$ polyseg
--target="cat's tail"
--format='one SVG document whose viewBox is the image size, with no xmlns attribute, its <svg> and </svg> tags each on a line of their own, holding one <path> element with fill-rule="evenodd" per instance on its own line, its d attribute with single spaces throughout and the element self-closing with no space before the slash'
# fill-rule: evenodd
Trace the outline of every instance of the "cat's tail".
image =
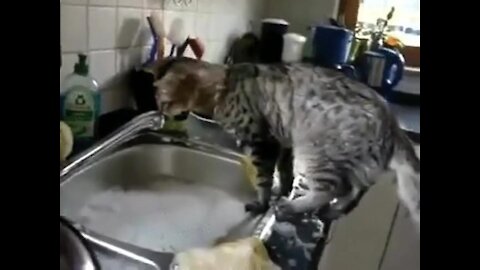
<svg viewBox="0 0 480 270">
<path fill-rule="evenodd" d="M 396 172 L 397 184 L 397 190 L 399 198 L 402 203 L 408 210 L 414 222 L 420 230 L 420 160 L 415 151 L 413 144 L 410 140 L 405 132 L 396 124 L 394 128 L 395 143 L 394 154 L 389 166 L 392 169 Z"/>
</svg>

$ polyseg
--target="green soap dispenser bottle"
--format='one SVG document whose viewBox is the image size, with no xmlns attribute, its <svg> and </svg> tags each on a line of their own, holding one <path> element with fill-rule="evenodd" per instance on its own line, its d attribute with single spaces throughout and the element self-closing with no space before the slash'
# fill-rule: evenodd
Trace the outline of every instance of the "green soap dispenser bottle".
<svg viewBox="0 0 480 270">
<path fill-rule="evenodd" d="M 61 120 L 65 122 L 72 130 L 74 138 L 74 147 L 73 152 L 76 153 L 83 150 L 93 144 L 95 136 L 96 122 L 100 113 L 100 94 L 98 90 L 98 84 L 93 78 L 89 76 L 89 67 L 87 63 L 87 56 L 83 54 L 78 54 L 78 62 L 74 67 L 74 72 L 66 77 L 60 91 L 60 102 Z"/>
</svg>

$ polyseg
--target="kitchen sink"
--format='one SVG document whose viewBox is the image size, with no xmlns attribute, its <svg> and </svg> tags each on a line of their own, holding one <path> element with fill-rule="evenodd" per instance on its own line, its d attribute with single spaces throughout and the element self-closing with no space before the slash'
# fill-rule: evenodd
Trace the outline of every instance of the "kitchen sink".
<svg viewBox="0 0 480 270">
<path fill-rule="evenodd" d="M 95 249 L 104 269 L 164 269 L 142 257 L 142 254 L 165 253 L 175 254 L 192 248 L 212 246 L 220 241 L 232 240 L 252 236 L 261 221 L 261 216 L 253 217 L 244 211 L 244 204 L 255 198 L 255 189 L 248 180 L 242 165 L 242 156 L 234 151 L 190 140 L 175 138 L 149 129 L 133 133 L 93 154 L 61 172 L 60 191 L 60 214 L 82 228 L 96 239 L 113 246 L 134 252 L 125 256 L 100 246 Z"/>
</svg>

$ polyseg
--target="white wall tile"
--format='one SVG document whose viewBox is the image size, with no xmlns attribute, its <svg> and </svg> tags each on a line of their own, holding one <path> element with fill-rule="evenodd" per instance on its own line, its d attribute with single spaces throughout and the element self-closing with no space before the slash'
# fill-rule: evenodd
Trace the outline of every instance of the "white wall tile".
<svg viewBox="0 0 480 270">
<path fill-rule="evenodd" d="M 242 11 L 240 8 L 240 4 L 239 0 L 232 1 L 226 0 L 221 0 L 223 1 L 219 3 L 222 5 L 218 8 L 222 8 L 220 9 L 222 10 L 216 11 L 224 14 L 236 14 L 242 12 Z"/>
<path fill-rule="evenodd" d="M 233 20 L 231 19 L 232 15 L 219 13 L 221 14 L 214 14 L 213 17 L 214 23 L 214 27 L 211 27 L 211 35 L 214 35 L 214 40 L 223 40 L 223 41 L 227 39 L 230 33 L 230 27 L 234 27 L 231 22 Z"/>
<path fill-rule="evenodd" d="M 67 52 L 71 52 L 86 51 L 87 47 L 87 11 L 85 6 L 79 6 L 61 5 L 61 36 L 62 50 Z"/>
<path fill-rule="evenodd" d="M 186 57 L 193 58 L 191 59 L 196 59 L 196 57 L 194 53 L 193 52 L 190 47 L 186 47 L 188 48 L 186 49 L 183 55 Z"/>
<path fill-rule="evenodd" d="M 163 6 L 163 0 L 145 0 L 145 6 L 146 8 L 155 9 L 161 9 Z"/>
<path fill-rule="evenodd" d="M 94 50 L 103 49 L 109 49 L 114 48 L 115 44 L 116 18 L 116 8 L 110 7 L 89 7 L 89 19 L 88 23 L 89 27 L 89 48 Z"/>
<path fill-rule="evenodd" d="M 118 0 L 89 0 L 89 5 L 92 6 L 116 6 Z"/>
<path fill-rule="evenodd" d="M 211 14 L 209 18 L 210 22 L 209 24 L 210 26 L 208 29 L 209 34 L 208 35 L 210 40 L 214 41 L 218 41 L 220 39 L 222 30 L 223 28 L 221 19 L 222 21 L 221 15 L 217 14 Z"/>
<path fill-rule="evenodd" d="M 194 36 L 196 35 L 195 30 L 195 13 L 191 12 L 175 11 L 164 10 L 164 24 L 167 34 L 171 32 L 172 23 L 176 20 L 182 19 L 184 23 L 185 31 L 185 32 L 187 36 Z"/>
<path fill-rule="evenodd" d="M 91 52 L 89 57 L 90 71 L 91 76 L 96 79 L 100 87 L 115 75 L 116 71 L 115 62 L 115 51 L 112 50 L 108 51 L 97 51 Z"/>
<path fill-rule="evenodd" d="M 266 13 L 267 5 L 267 1 L 265 0 L 251 1 L 247 0 L 247 15 L 250 19 L 254 19 L 258 20 L 264 17 Z M 298 2 L 292 1 L 296 4 Z M 334 0 L 337 1 L 339 0 Z"/>
<path fill-rule="evenodd" d="M 89 56 L 89 61 L 92 75 L 103 85 L 102 97 L 105 104 L 103 108 L 104 112 L 119 108 L 129 105 L 130 97 L 125 89 L 117 90 L 125 86 L 119 85 L 110 86 L 110 81 L 121 85 L 123 73 L 147 60 L 152 41 L 146 18 L 154 10 L 161 13 L 167 34 L 172 21 L 176 19 L 181 19 L 185 22 L 186 33 L 193 37 L 198 37 L 205 45 L 206 51 L 202 59 L 213 62 L 223 62 L 230 40 L 247 29 L 248 20 L 258 21 L 263 14 L 265 0 L 193 0 L 190 6 L 174 6 L 172 0 L 61 0 L 62 67 L 60 74 L 61 81 L 67 75 L 73 72 L 73 67 L 77 60 L 77 52 L 86 52 Z M 166 41 L 166 56 L 170 53 L 171 46 L 170 42 Z M 192 50 L 188 48 L 184 56 L 194 57 Z M 278 0 L 282 2 L 295 2 L 292 0 Z"/>
<path fill-rule="evenodd" d="M 118 0 L 118 6 L 129 7 L 137 7 L 142 8 L 144 5 L 144 0 Z"/>
<path fill-rule="evenodd" d="M 231 0 L 214 0 L 212 5 L 212 12 L 217 13 L 224 13 L 225 11 L 226 9 L 227 11 Z"/>
<path fill-rule="evenodd" d="M 87 5 L 87 0 L 62 0 L 59 2 L 67 4 L 84 5 Z"/>
<path fill-rule="evenodd" d="M 139 47 L 137 48 L 121 49 L 116 51 L 116 63 L 117 71 L 120 73 L 126 72 L 137 66 L 141 65 L 142 64 L 143 52 L 143 47 Z"/>
<path fill-rule="evenodd" d="M 214 25 L 212 24 L 211 23 L 212 19 L 212 15 L 207 13 L 196 13 L 195 18 L 195 27 L 196 37 L 198 37 L 202 40 L 204 41 L 208 41 L 213 39 L 210 32 L 210 27 Z"/>
<path fill-rule="evenodd" d="M 182 12 L 182 16 L 181 16 L 184 20 L 185 22 L 186 30 L 189 36 L 194 37 L 196 36 L 195 21 L 196 13 L 194 12 Z"/>
<path fill-rule="evenodd" d="M 116 44 L 117 48 L 126 48 L 139 45 L 141 42 L 141 30 L 144 25 L 143 13 L 142 9 L 126 8 L 118 8 L 117 24 L 117 28 L 116 35 L 117 40 Z"/>
<path fill-rule="evenodd" d="M 197 9 L 197 0 L 192 0 L 190 1 L 192 2 L 187 5 L 182 3 L 186 3 L 189 1 L 179 1 L 178 0 L 179 4 L 176 4 L 174 0 L 164 0 L 164 9 L 167 10 L 173 10 L 192 11 L 196 11 Z"/>
<path fill-rule="evenodd" d="M 217 41 L 213 41 L 211 42 L 207 42 L 206 44 L 206 48 L 203 60 L 210 62 L 217 63 L 223 63 L 227 53 L 228 52 L 226 44 L 223 42 Z"/>
<path fill-rule="evenodd" d="M 214 5 L 215 5 L 217 1 L 215 0 L 197 0 L 197 11 L 202 12 L 212 12 L 214 9 Z"/>
</svg>

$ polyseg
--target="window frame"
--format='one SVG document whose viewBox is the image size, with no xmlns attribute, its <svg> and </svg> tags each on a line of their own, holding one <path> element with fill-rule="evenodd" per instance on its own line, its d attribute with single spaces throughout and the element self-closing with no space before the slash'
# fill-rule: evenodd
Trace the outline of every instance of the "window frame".
<svg viewBox="0 0 480 270">
<path fill-rule="evenodd" d="M 359 9 L 361 0 L 340 0 L 338 13 L 338 17 L 342 18 L 343 16 L 346 27 L 351 30 L 354 31 L 358 18 Z M 420 47 L 409 46 L 405 46 L 402 51 L 403 57 L 404 55 L 406 65 L 409 67 L 420 68 Z"/>
</svg>

